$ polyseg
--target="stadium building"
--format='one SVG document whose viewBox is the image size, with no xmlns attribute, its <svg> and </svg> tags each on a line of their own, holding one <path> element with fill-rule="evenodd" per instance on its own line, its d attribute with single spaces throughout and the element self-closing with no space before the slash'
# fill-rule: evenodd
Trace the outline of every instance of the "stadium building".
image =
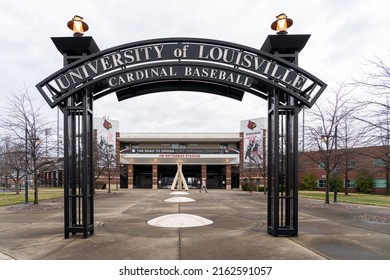
<svg viewBox="0 0 390 280">
<path fill-rule="evenodd" d="M 96 153 L 113 153 L 112 158 L 117 158 L 116 163 L 119 167 L 119 176 L 114 176 L 113 182 L 117 183 L 118 177 L 120 188 L 138 188 L 151 189 L 170 188 L 177 171 L 177 161 L 181 159 L 183 173 L 190 188 L 198 188 L 201 179 L 206 179 L 208 189 L 226 189 L 239 188 L 242 181 L 244 162 L 250 162 L 258 164 L 262 161 L 264 152 L 266 125 L 266 118 L 261 118 L 241 121 L 241 132 L 179 133 L 155 133 L 151 132 L 135 133 L 119 132 L 119 121 L 102 118 L 94 118 L 94 124 L 96 143 Z M 106 172 L 96 181 L 107 182 L 107 176 Z M 107 159 L 107 156 L 97 156 L 97 159 L 102 158 Z"/>
</svg>

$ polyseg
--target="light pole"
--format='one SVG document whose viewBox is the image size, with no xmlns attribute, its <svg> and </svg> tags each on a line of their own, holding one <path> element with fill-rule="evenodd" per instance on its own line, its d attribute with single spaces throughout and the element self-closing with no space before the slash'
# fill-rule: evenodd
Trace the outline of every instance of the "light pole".
<svg viewBox="0 0 390 280">
<path fill-rule="evenodd" d="M 59 187 L 59 154 L 59 107 L 57 107 L 57 131 L 56 148 L 56 180 L 56 184 L 55 182 L 56 187 Z"/>
<path fill-rule="evenodd" d="M 48 137 L 51 133 L 51 128 L 46 128 L 45 131 L 45 153 L 47 158 L 48 156 L 48 143 L 47 139 Z"/>
<path fill-rule="evenodd" d="M 25 132 L 25 204 L 28 204 L 28 143 L 27 138 L 28 134 L 27 127 L 27 123 L 26 121 Z"/>
<path fill-rule="evenodd" d="M 337 203 L 337 157 L 335 160 L 334 177 L 334 203 Z M 335 127 L 335 135 L 334 133 L 335 141 L 335 157 L 337 154 L 337 124 Z"/>
</svg>

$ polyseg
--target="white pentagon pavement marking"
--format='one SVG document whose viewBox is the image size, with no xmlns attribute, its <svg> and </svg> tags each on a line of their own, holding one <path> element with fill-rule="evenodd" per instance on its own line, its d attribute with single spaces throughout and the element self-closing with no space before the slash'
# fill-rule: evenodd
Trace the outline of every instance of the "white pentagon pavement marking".
<svg viewBox="0 0 390 280">
<path fill-rule="evenodd" d="M 193 202 L 196 200 L 186 197 L 174 197 L 164 200 L 166 202 L 176 203 L 177 202 Z"/>
<path fill-rule="evenodd" d="M 171 214 L 169 215 L 164 215 L 148 221 L 147 224 L 152 226 L 159 227 L 175 228 L 190 227 L 197 227 L 209 225 L 213 223 L 214 222 L 210 220 L 199 216 L 188 214 Z"/>
</svg>

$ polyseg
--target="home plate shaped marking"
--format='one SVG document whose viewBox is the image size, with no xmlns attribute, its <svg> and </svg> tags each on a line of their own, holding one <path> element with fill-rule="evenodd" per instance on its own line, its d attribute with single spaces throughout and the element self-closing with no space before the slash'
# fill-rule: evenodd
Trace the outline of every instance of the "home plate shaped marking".
<svg viewBox="0 0 390 280">
<path fill-rule="evenodd" d="M 159 227 L 173 228 L 192 227 L 197 227 L 209 225 L 213 223 L 214 222 L 210 220 L 199 216 L 188 214 L 171 214 L 169 215 L 164 215 L 148 221 L 147 224 L 152 226 Z"/>
<path fill-rule="evenodd" d="M 164 200 L 166 202 L 176 203 L 177 202 L 193 202 L 196 200 L 186 197 L 174 197 Z"/>
</svg>

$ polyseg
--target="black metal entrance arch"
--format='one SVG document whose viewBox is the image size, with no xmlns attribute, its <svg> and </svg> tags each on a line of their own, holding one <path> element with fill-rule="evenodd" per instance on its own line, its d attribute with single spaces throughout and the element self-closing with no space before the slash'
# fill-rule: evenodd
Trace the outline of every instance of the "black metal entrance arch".
<svg viewBox="0 0 390 280">
<path fill-rule="evenodd" d="M 149 93 L 175 90 L 201 91 L 241 100 L 245 92 L 249 92 L 268 101 L 268 232 L 275 236 L 283 235 L 296 236 L 298 232 L 298 214 L 297 201 L 298 113 L 303 106 L 311 107 L 326 87 L 325 83 L 297 66 L 298 54 L 307 42 L 309 35 L 269 35 L 261 50 L 232 43 L 214 40 L 194 38 L 174 38 L 150 40 L 127 44 L 100 51 L 92 37 L 72 37 L 52 38 L 58 50 L 63 54 L 65 67 L 50 76 L 38 84 L 37 88 L 52 108 L 58 106 L 64 114 L 64 178 L 65 238 L 69 238 L 69 234 L 83 233 L 84 239 L 94 232 L 93 179 L 93 133 L 92 129 L 93 109 L 93 101 L 115 91 L 119 101 Z"/>
</svg>

